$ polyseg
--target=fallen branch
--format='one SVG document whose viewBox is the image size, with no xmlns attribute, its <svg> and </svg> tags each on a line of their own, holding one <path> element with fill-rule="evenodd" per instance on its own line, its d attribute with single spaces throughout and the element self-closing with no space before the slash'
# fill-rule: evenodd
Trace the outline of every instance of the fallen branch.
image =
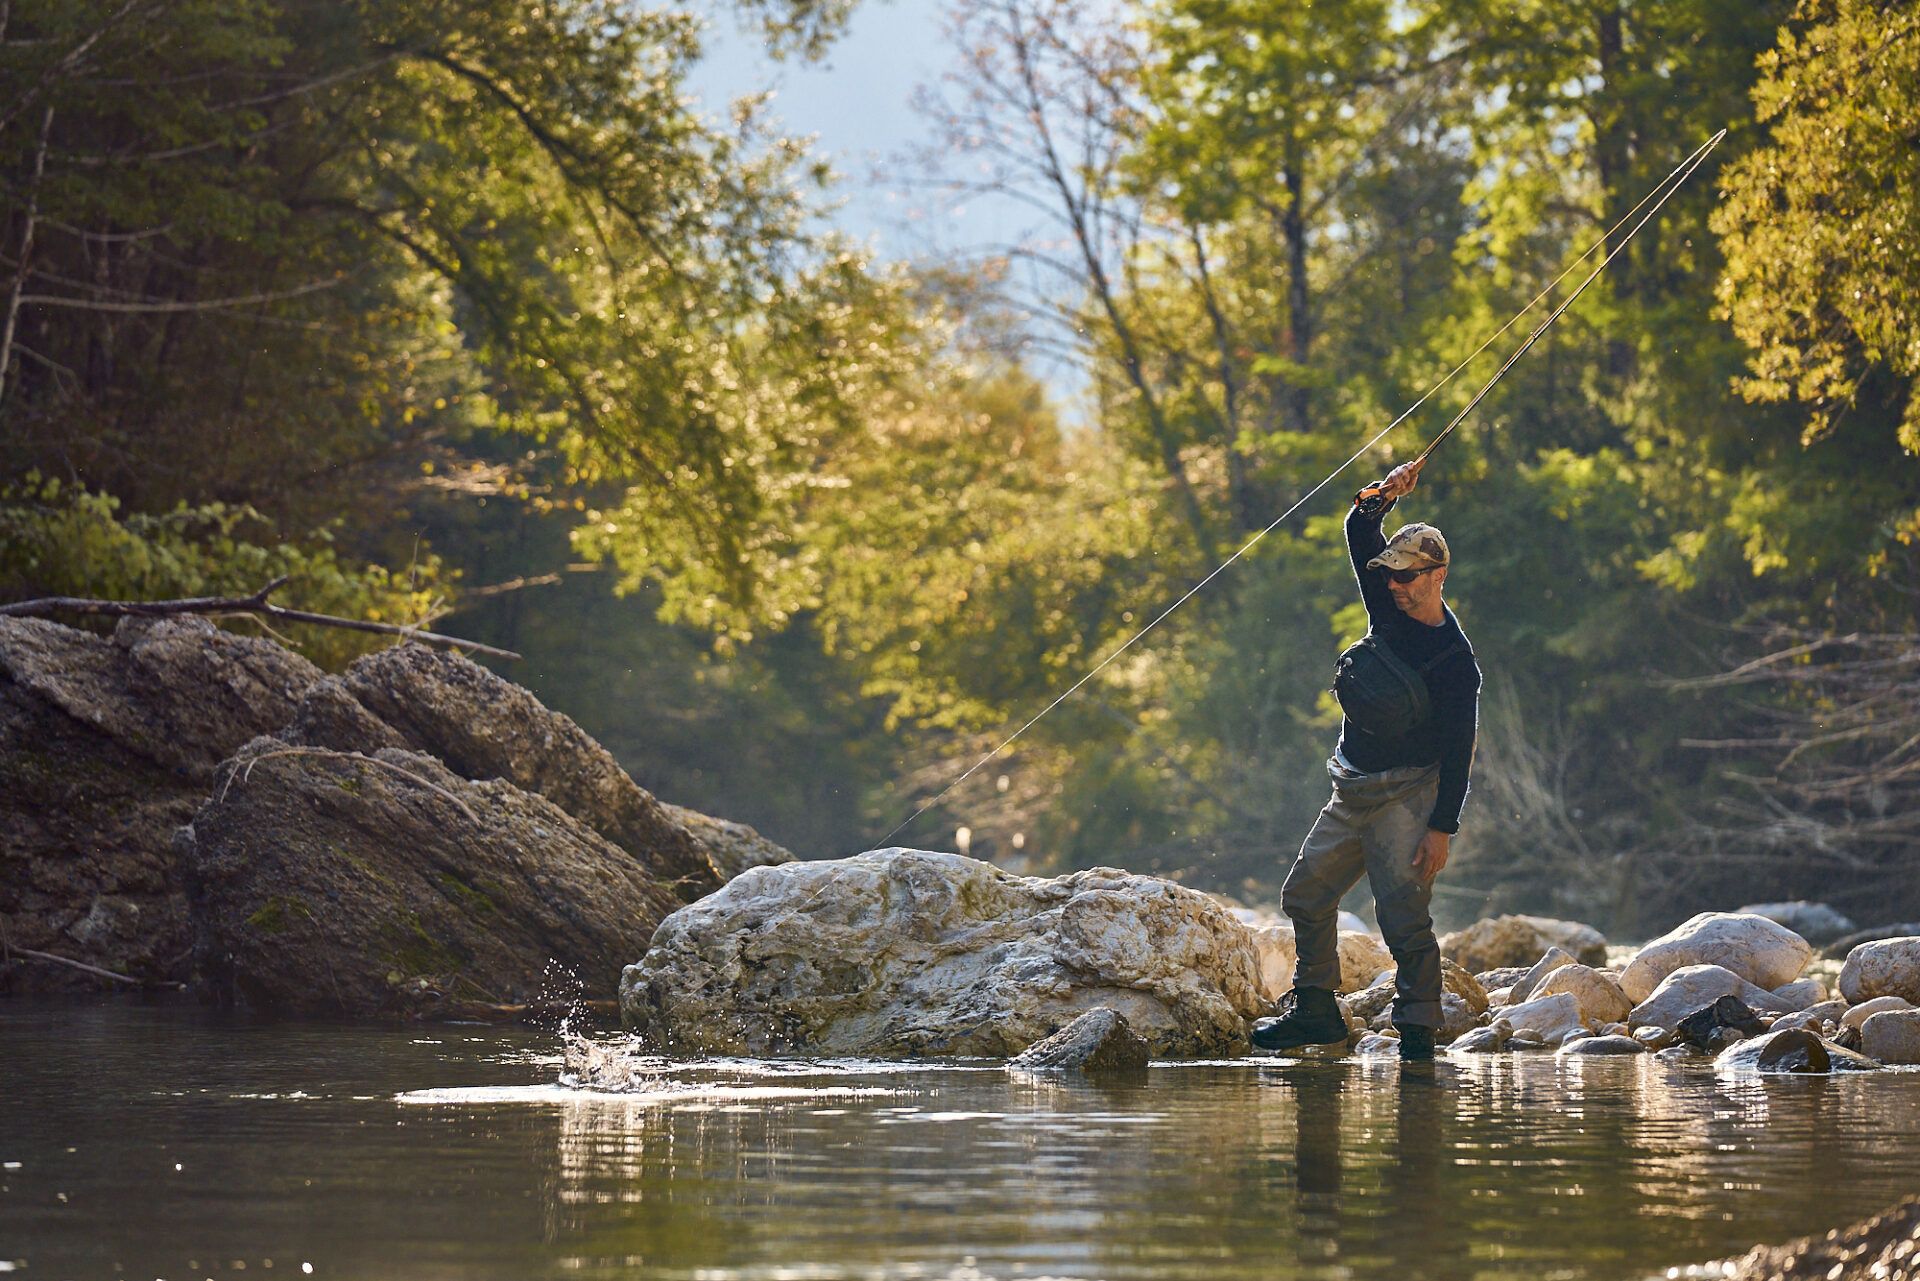
<svg viewBox="0 0 1920 1281">
<path fill-rule="evenodd" d="M 451 1000 L 433 1011 L 433 1016 L 489 1023 L 533 1023 L 567 1018 L 574 1015 L 581 1015 L 597 1021 L 617 1023 L 620 1016 L 619 1001 L 610 999 L 583 999 L 571 1001 L 539 1001 L 527 1003 L 496 1003 L 465 1000 Z"/>
<path fill-rule="evenodd" d="M 121 974 L 68 958 L 36 950 L 9 945 L 5 946 L 5 956 L 9 958 L 17 956 L 64 965 L 98 977 L 147 988 L 183 989 L 185 985 L 174 981 L 158 980 L 145 980 Z"/>
<path fill-rule="evenodd" d="M 0 617 L 43 617 L 61 613 L 106 616 L 161 617 L 192 614 L 212 616 L 254 615 L 285 622 L 311 624 L 399 637 L 440 648 L 459 648 L 510 660 L 520 660 L 521 654 L 469 640 L 447 636 L 415 627 L 366 621 L 285 608 L 269 603 L 267 597 L 290 580 L 283 575 L 249 596 L 188 598 L 163 601 L 117 601 L 72 597 L 48 597 L 0 606 Z"/>
</svg>

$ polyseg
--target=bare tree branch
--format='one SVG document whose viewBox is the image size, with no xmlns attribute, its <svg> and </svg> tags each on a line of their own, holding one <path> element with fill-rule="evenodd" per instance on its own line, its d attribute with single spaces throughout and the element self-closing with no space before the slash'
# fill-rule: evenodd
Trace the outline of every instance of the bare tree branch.
<svg viewBox="0 0 1920 1281">
<path fill-rule="evenodd" d="M 467 649 L 495 657 L 517 660 L 522 656 L 514 652 L 413 627 L 353 619 L 280 607 L 269 602 L 267 597 L 290 580 L 283 575 L 249 596 L 185 598 L 162 601 L 133 602 L 70 597 L 50 597 L 0 605 L 0 617 L 45 617 L 60 614 L 98 616 L 159 617 L 187 615 L 223 616 L 254 615 L 285 623 L 304 623 L 399 637 L 437 647 Z"/>
</svg>

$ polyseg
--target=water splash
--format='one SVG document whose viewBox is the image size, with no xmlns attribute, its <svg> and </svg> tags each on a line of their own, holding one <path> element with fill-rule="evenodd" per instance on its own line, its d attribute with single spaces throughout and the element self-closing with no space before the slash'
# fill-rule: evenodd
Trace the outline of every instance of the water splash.
<svg viewBox="0 0 1920 1281">
<path fill-rule="evenodd" d="M 563 1054 L 559 1083 L 566 1087 L 602 1093 L 649 1093 L 659 1091 L 665 1083 L 665 1076 L 652 1062 L 620 1046 L 593 1041 L 564 1024 L 561 1029 Z"/>
</svg>

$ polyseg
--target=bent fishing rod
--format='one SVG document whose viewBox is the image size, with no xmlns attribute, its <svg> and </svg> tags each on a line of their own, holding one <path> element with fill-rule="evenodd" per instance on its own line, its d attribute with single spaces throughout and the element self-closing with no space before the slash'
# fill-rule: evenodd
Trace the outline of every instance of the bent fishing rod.
<svg viewBox="0 0 1920 1281">
<path fill-rule="evenodd" d="M 1032 718 L 999 743 L 878 842 L 874 848 L 882 848 L 993 759 L 998 756 L 1228 568 L 1380 442 L 1546 298 L 1584 262 L 1603 247 L 1608 250 L 1597 266 L 1525 339 L 1470 400 L 1408 465 L 1419 469 L 1440 444 L 1450 436 L 1559 317 L 1564 314 L 1725 138 L 1724 127 L 1699 146 L 1631 209 L 1519 311 L 1454 368 L 1428 388 L 1416 401 L 1197 583 L 1107 655 Z M 1377 484 L 1364 487 L 1355 500 L 1377 497 L 1381 491 Z M 1631 222 L 1631 226 L 1616 242 L 1614 236 Z"/>
</svg>

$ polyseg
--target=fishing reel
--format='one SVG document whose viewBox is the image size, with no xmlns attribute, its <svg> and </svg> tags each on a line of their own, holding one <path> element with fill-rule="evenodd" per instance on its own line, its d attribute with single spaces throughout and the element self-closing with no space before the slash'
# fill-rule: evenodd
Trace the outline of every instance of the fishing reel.
<svg viewBox="0 0 1920 1281">
<path fill-rule="evenodd" d="M 1383 485 L 1376 483 L 1360 489 L 1354 496 L 1353 503 L 1363 514 L 1370 516 L 1383 512 L 1395 501 L 1386 495 Z"/>
</svg>

